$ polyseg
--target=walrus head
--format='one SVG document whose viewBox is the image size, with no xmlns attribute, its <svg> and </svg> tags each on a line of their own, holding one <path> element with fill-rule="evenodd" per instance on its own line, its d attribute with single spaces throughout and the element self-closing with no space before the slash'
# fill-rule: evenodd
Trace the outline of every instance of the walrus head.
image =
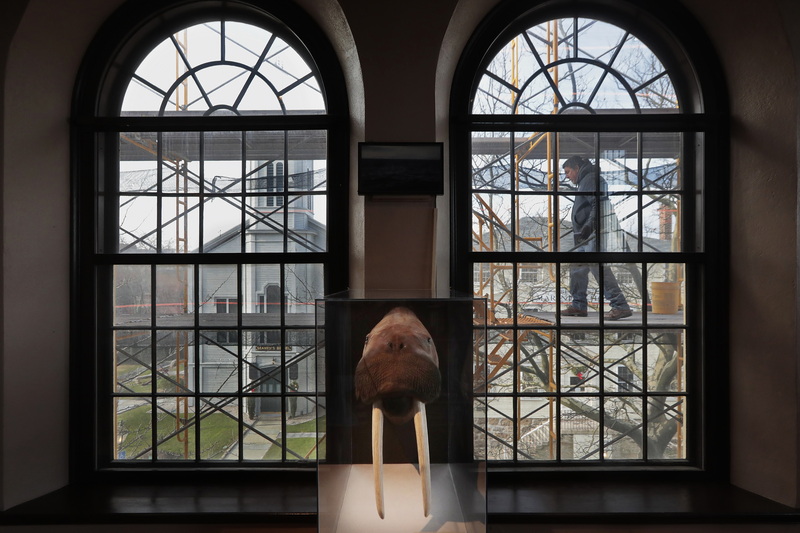
<svg viewBox="0 0 800 533">
<path fill-rule="evenodd" d="M 355 385 L 356 397 L 364 403 L 373 404 L 380 399 L 382 403 L 382 409 L 387 419 L 396 424 L 408 422 L 413 416 L 413 400 L 428 404 L 440 395 L 441 377 L 438 367 L 438 355 L 431 335 L 412 311 L 402 306 L 388 312 L 366 337 L 362 357 L 357 366 L 355 374 Z"/>
<path fill-rule="evenodd" d="M 413 312 L 403 306 L 390 310 L 367 336 L 362 355 L 355 372 L 355 384 L 356 398 L 372 406 L 372 442 L 373 470 L 377 510 L 380 517 L 384 518 L 383 479 L 383 416 L 396 424 L 402 424 L 414 418 L 423 497 L 423 511 L 426 517 L 430 513 L 430 468 L 425 404 L 434 400 L 439 396 L 441 385 L 437 350 L 430 334 Z"/>
</svg>

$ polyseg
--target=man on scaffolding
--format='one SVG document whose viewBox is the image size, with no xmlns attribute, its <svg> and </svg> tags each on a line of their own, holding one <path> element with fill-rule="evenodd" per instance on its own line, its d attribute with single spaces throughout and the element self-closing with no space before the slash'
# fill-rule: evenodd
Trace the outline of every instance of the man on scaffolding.
<svg viewBox="0 0 800 533">
<path fill-rule="evenodd" d="M 583 157 L 575 155 L 568 158 L 562 165 L 567 178 L 578 187 L 571 214 L 575 252 L 598 251 L 598 221 L 614 218 L 608 195 L 607 184 L 599 175 L 597 167 Z M 570 282 L 569 289 L 573 303 L 561 311 L 562 316 L 586 317 L 588 313 L 587 291 L 590 271 L 600 283 L 599 268 L 597 264 L 573 264 L 570 268 Z M 632 311 L 609 265 L 604 265 L 602 279 L 604 295 L 609 300 L 611 308 L 605 315 L 605 320 L 616 320 L 631 317 Z M 606 241 L 621 232 L 603 231 L 603 252 L 612 249 Z M 598 218 L 598 206 L 600 211 Z"/>
</svg>

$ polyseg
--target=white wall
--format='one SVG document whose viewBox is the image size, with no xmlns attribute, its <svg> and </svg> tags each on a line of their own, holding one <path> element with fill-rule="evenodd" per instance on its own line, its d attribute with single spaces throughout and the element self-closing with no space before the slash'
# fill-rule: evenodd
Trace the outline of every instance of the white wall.
<svg viewBox="0 0 800 533">
<path fill-rule="evenodd" d="M 69 203 L 69 134 L 68 123 L 74 80 L 84 51 L 99 24 L 118 2 L 101 0 L 50 2 L 43 0 L 31 0 L 12 43 L 7 62 L 4 109 L 3 222 L 3 421 L 4 425 L 2 478 L 5 508 L 65 484 L 67 480 L 67 415 L 70 212 Z"/>
</svg>

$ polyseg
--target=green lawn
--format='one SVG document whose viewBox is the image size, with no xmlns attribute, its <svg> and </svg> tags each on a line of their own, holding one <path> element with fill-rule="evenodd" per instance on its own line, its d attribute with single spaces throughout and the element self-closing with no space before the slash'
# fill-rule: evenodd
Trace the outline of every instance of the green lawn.
<svg viewBox="0 0 800 533">
<path fill-rule="evenodd" d="M 223 452 L 235 442 L 238 436 L 237 422 L 229 416 L 215 412 L 200 421 L 202 434 L 201 453 L 202 459 L 221 459 Z M 128 460 L 133 458 L 152 446 L 151 420 L 150 405 L 143 405 L 119 415 L 118 422 L 123 424 L 128 433 L 126 438 L 118 449 L 124 451 Z M 159 457 L 171 459 L 194 458 L 196 429 L 194 424 L 184 432 L 158 445 Z M 158 413 L 158 436 L 160 440 L 175 431 L 174 419 L 165 413 Z M 184 438 L 188 439 L 188 457 L 185 457 L 185 448 Z M 149 453 L 142 458 L 150 457 Z"/>
<path fill-rule="evenodd" d="M 235 443 L 238 437 L 238 429 L 236 420 L 221 413 L 215 412 L 201 420 L 201 459 L 221 459 L 225 450 Z M 124 452 L 127 459 L 133 459 L 152 446 L 151 421 L 150 404 L 137 407 L 119 415 L 117 423 L 123 425 L 127 433 L 125 440 L 119 445 L 119 451 Z M 308 436 L 292 437 L 294 433 L 316 433 L 318 424 L 323 435 L 326 421 L 324 416 L 318 420 L 313 419 L 299 424 L 287 425 L 286 445 L 288 449 L 301 456 L 314 460 L 317 453 L 324 454 L 324 446 L 312 454 L 317 438 Z M 183 433 L 177 435 L 158 445 L 159 458 L 170 459 L 195 458 L 195 441 L 196 429 L 194 424 Z M 174 432 L 175 428 L 174 420 L 165 413 L 158 413 L 158 432 L 159 440 Z M 272 461 L 282 460 L 281 448 L 273 444 L 262 459 Z M 185 434 L 188 439 L 188 457 L 185 456 L 186 446 L 183 440 Z M 298 460 L 295 456 L 288 454 L 287 460 Z M 151 457 L 151 451 L 141 457 L 147 459 Z"/>
</svg>

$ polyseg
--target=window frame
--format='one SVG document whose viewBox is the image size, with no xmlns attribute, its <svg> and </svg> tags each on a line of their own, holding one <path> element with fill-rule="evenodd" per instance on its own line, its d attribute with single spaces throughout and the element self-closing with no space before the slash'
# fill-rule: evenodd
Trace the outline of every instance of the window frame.
<svg viewBox="0 0 800 533">
<path fill-rule="evenodd" d="M 625 0 L 605 2 L 591 0 L 530 3 L 520 0 L 506 0 L 493 9 L 479 25 L 464 49 L 456 69 L 450 101 L 450 126 L 451 256 L 451 284 L 456 290 L 473 293 L 473 264 L 488 262 L 521 265 L 542 262 L 564 263 L 576 257 L 568 251 L 526 254 L 518 252 L 474 252 L 471 237 L 472 186 L 466 176 L 471 176 L 470 149 L 472 131 L 642 132 L 673 131 L 703 135 L 703 148 L 696 151 L 697 182 L 693 185 L 712 194 L 688 194 L 693 204 L 685 212 L 695 225 L 697 239 L 686 242 L 686 251 L 679 260 L 667 253 L 647 254 L 646 262 L 684 261 L 693 271 L 685 289 L 694 297 L 684 325 L 691 334 L 686 342 L 700 355 L 691 364 L 691 381 L 686 392 L 694 391 L 704 403 L 690 422 L 692 432 L 697 434 L 688 464 L 658 467 L 659 476 L 672 474 L 725 477 L 728 466 L 727 350 L 725 345 L 727 322 L 726 308 L 728 271 L 727 257 L 728 163 L 728 102 L 721 67 L 703 30 L 685 9 L 671 0 L 644 7 Z M 472 115 L 472 97 L 484 65 L 515 36 L 535 24 L 554 19 L 573 17 L 601 20 L 635 32 L 665 64 L 684 106 L 679 113 L 647 116 L 619 114 L 602 116 L 602 122 L 592 115 Z M 594 476 L 610 468 L 636 476 L 652 470 L 652 465 L 620 462 L 588 465 L 489 462 L 490 471 L 515 475 L 533 470 L 558 475 Z M 582 252 L 583 262 L 643 262 L 641 253 Z"/>
<path fill-rule="evenodd" d="M 343 73 L 335 49 L 312 18 L 292 2 L 272 2 L 268 0 L 196 2 L 177 0 L 145 0 L 128 2 L 115 11 L 99 30 L 86 53 L 77 78 L 71 117 L 71 180 L 72 204 L 70 364 L 70 477 L 76 480 L 88 480 L 100 475 L 118 475 L 120 471 L 158 470 L 158 464 L 113 465 L 101 458 L 109 455 L 101 436 L 114 434 L 103 402 L 103 380 L 110 382 L 111 361 L 100 356 L 111 329 L 111 317 L 100 309 L 104 287 L 110 287 L 109 273 L 113 264 L 185 264 L 189 266 L 258 263 L 282 265 L 296 261 L 325 264 L 325 293 L 344 290 L 348 285 L 348 243 L 349 113 Z M 103 188 L 104 168 L 113 168 L 118 159 L 112 148 L 119 131 L 287 131 L 316 129 L 327 132 L 327 249 L 321 253 L 249 253 L 179 254 L 175 253 L 137 254 L 104 254 L 101 243 L 109 238 L 97 232 L 111 214 L 96 197 L 98 188 Z M 203 20 L 240 20 L 282 32 L 282 37 L 306 54 L 323 87 L 327 110 L 323 115 L 277 116 L 142 117 L 116 116 L 108 110 L 119 110 L 127 81 L 144 55 L 160 42 L 166 30 L 185 28 Z M 314 464 L 262 464 L 251 466 L 238 461 L 232 465 L 221 465 L 228 470 L 256 470 L 263 469 L 313 472 Z M 223 472 L 196 460 L 183 465 L 164 465 L 186 471 Z M 288 331 L 293 326 L 281 324 Z M 151 472 L 156 478 L 163 473 Z"/>
</svg>

